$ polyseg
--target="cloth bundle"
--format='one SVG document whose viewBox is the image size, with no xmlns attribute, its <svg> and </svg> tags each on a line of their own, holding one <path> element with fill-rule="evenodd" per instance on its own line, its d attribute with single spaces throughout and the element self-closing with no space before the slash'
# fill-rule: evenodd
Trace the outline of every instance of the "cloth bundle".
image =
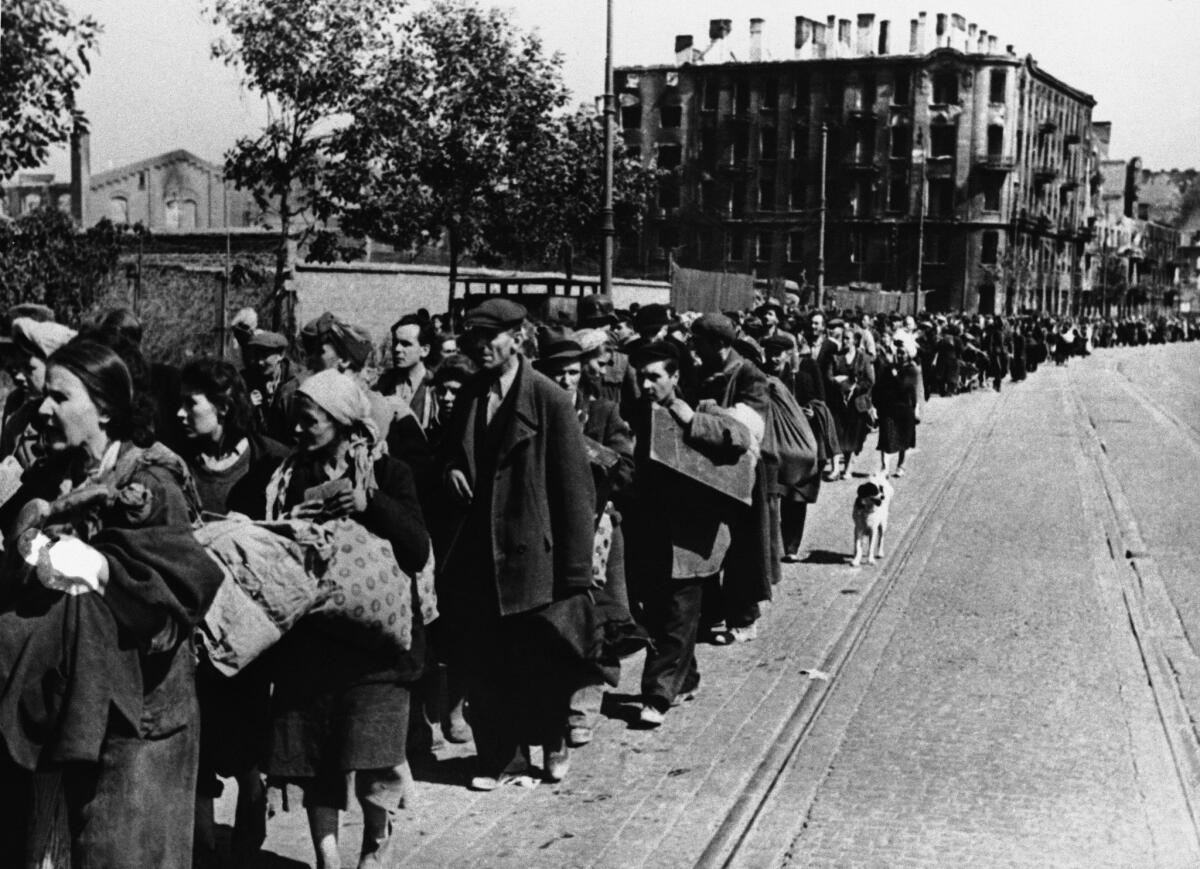
<svg viewBox="0 0 1200 869">
<path fill-rule="evenodd" d="M 198 638 L 213 666 L 226 676 L 233 676 L 272 645 L 328 594 L 314 574 L 332 556 L 333 536 L 316 523 L 295 521 L 255 522 L 237 514 L 204 524 L 194 532 L 197 539 L 225 576 L 198 630 Z"/>
</svg>

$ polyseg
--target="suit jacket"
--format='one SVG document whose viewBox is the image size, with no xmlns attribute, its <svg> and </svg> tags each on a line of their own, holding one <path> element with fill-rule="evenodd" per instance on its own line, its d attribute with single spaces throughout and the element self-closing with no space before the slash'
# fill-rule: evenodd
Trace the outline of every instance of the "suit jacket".
<svg viewBox="0 0 1200 869">
<path fill-rule="evenodd" d="M 461 533 L 449 546 L 443 568 L 447 583 L 456 583 L 455 570 L 477 561 L 470 557 L 470 547 L 491 545 L 493 570 L 501 616 L 532 610 L 591 587 L 595 493 L 580 424 L 569 395 L 522 358 L 513 386 L 511 421 L 502 433 L 492 485 L 490 541 L 467 539 Z M 447 470 L 463 471 L 474 490 L 478 490 L 476 460 L 476 415 L 486 411 L 487 392 L 493 379 L 485 373 L 466 383 L 458 396 L 449 434 Z"/>
</svg>

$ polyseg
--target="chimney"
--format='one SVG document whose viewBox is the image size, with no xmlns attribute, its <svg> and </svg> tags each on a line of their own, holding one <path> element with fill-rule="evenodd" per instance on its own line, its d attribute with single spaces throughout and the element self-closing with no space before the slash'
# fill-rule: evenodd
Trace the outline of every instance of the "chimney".
<svg viewBox="0 0 1200 869">
<path fill-rule="evenodd" d="M 917 44 L 916 52 L 921 54 L 928 53 L 927 36 L 927 15 L 924 11 L 918 13 Z"/>
<path fill-rule="evenodd" d="M 676 65 L 681 66 L 692 62 L 693 58 L 693 51 L 694 39 L 692 35 L 677 35 L 675 38 L 675 51 Z"/>
<path fill-rule="evenodd" d="M 819 58 L 823 58 L 831 56 L 829 52 L 829 32 L 826 25 L 815 20 L 812 22 L 813 46 L 813 56 Z"/>
<path fill-rule="evenodd" d="M 851 30 L 852 22 L 848 19 L 838 19 L 838 57 L 853 57 L 853 48 Z"/>
<path fill-rule="evenodd" d="M 829 58 L 835 58 L 839 56 L 839 51 L 840 47 L 838 43 L 837 19 L 835 15 L 828 15 L 826 21 L 826 51 L 825 56 Z"/>
<path fill-rule="evenodd" d="M 977 36 L 977 25 L 973 22 L 968 25 L 967 47 L 966 49 L 967 53 L 976 53 L 978 49 Z"/>
<path fill-rule="evenodd" d="M 86 227 L 89 215 L 87 213 L 87 200 L 90 187 L 90 135 L 76 127 L 70 138 L 70 209 L 71 215 L 81 227 Z"/>
<path fill-rule="evenodd" d="M 909 53 L 916 54 L 920 52 L 919 37 L 920 37 L 919 22 L 916 18 L 910 20 L 910 30 Z"/>
<path fill-rule="evenodd" d="M 998 41 L 998 37 L 994 35 L 990 35 L 988 39 L 988 53 L 994 55 L 999 53 L 998 48 L 999 46 Z"/>
<path fill-rule="evenodd" d="M 749 24 L 750 41 L 749 58 L 750 62 L 761 62 L 763 59 L 763 28 L 764 20 L 761 18 L 751 18 Z"/>
<path fill-rule="evenodd" d="M 794 20 L 794 59 L 808 59 L 814 56 L 813 51 L 813 30 L 811 20 L 804 16 L 796 16 Z"/>
<path fill-rule="evenodd" d="M 1092 125 L 1093 133 L 1097 148 L 1099 159 L 1104 160 L 1109 159 L 1109 151 L 1111 140 L 1112 122 L 1102 121 L 1094 121 Z"/>
<path fill-rule="evenodd" d="M 978 52 L 984 54 L 988 54 L 988 32 L 981 28 L 979 31 Z"/>
<path fill-rule="evenodd" d="M 1006 53 L 1010 56 L 1016 57 L 1015 46 L 1012 44 L 1008 44 L 1006 47 Z"/>
<path fill-rule="evenodd" d="M 857 38 L 856 55 L 861 57 L 874 55 L 873 35 L 875 18 L 875 14 L 857 14 Z"/>
<path fill-rule="evenodd" d="M 955 13 L 951 15 L 951 28 L 949 36 L 948 45 L 960 51 L 966 51 L 966 19 L 960 14 Z"/>
<path fill-rule="evenodd" d="M 944 12 L 936 14 L 935 47 L 940 48 L 948 45 L 947 21 L 947 16 Z"/>
<path fill-rule="evenodd" d="M 878 43 L 878 55 L 883 56 L 888 55 L 890 47 L 889 42 L 890 20 L 883 20 L 879 22 Z"/>
</svg>

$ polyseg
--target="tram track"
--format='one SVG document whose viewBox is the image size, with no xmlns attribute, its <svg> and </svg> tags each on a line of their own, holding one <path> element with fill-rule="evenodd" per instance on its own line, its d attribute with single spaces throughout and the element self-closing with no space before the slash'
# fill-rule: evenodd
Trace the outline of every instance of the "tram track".
<svg viewBox="0 0 1200 869">
<path fill-rule="evenodd" d="M 764 865 L 764 853 L 782 857 L 793 836 L 781 841 L 772 824 L 759 824 L 790 766 L 795 762 L 818 717 L 839 688 L 839 678 L 858 651 L 907 568 L 919 557 L 922 543 L 928 543 L 945 515 L 945 510 L 966 470 L 979 458 L 981 445 L 994 435 L 1009 393 L 1003 394 L 989 409 L 987 414 L 963 446 L 940 481 L 913 518 L 849 622 L 828 649 L 816 668 L 823 678 L 810 678 L 779 734 L 714 833 L 695 865 L 704 869 Z M 800 819 L 807 815 L 809 805 L 793 805 L 788 808 Z M 773 842 L 765 847 L 758 837 L 769 837 Z"/>
<path fill-rule="evenodd" d="M 1123 619 L 1140 655 L 1143 674 L 1152 694 L 1161 730 L 1191 823 L 1195 846 L 1200 849 L 1200 740 L 1181 689 L 1179 673 L 1200 671 L 1200 662 L 1188 641 L 1180 614 L 1175 607 L 1112 462 L 1100 428 L 1077 388 L 1071 388 L 1063 403 L 1074 415 L 1082 449 L 1082 460 L 1090 467 L 1082 472 L 1084 486 L 1098 491 L 1096 510 L 1101 527 L 1097 548 L 1105 547 L 1108 557 L 1096 565 L 1100 580 L 1108 574 L 1119 588 Z M 1159 426 L 1176 429 L 1193 449 L 1200 453 L 1200 432 L 1146 396 L 1124 369 L 1125 362 L 1115 366 L 1124 381 L 1119 384 L 1131 399 L 1145 409 Z"/>
<path fill-rule="evenodd" d="M 1120 361 L 1115 366 L 1115 371 L 1121 377 L 1120 386 L 1139 404 L 1155 417 L 1180 433 L 1195 452 L 1200 453 L 1200 428 L 1182 419 L 1176 414 L 1148 395 L 1143 387 L 1139 386 L 1127 370 L 1128 361 Z"/>
</svg>

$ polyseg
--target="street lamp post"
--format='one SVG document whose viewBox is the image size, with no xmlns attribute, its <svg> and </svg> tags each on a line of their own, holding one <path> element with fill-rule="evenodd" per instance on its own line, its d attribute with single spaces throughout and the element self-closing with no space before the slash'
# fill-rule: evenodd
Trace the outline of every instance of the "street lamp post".
<svg viewBox="0 0 1200 869">
<path fill-rule="evenodd" d="M 918 315 L 920 309 L 921 291 L 923 280 L 924 240 L 924 228 L 926 211 L 927 181 L 925 168 L 926 158 L 923 130 L 917 130 L 917 142 L 912 152 L 912 160 L 919 173 L 920 190 L 918 220 L 918 242 L 915 285 L 914 290 L 913 313 L 914 317 Z"/>
<path fill-rule="evenodd" d="M 604 137 L 603 200 L 601 216 L 602 254 L 600 292 L 611 296 L 612 289 L 615 230 L 613 204 L 613 192 L 614 164 L 613 144 L 615 113 L 615 101 L 613 90 L 613 0 L 606 0 L 606 49 L 604 71 L 604 82 L 603 133 Z"/>
<path fill-rule="evenodd" d="M 825 264 L 825 244 L 827 209 L 827 160 L 828 124 L 823 122 L 821 126 L 821 164 L 819 220 L 817 274 L 816 299 L 816 305 L 819 310 L 823 307 L 824 299 Z"/>
</svg>

